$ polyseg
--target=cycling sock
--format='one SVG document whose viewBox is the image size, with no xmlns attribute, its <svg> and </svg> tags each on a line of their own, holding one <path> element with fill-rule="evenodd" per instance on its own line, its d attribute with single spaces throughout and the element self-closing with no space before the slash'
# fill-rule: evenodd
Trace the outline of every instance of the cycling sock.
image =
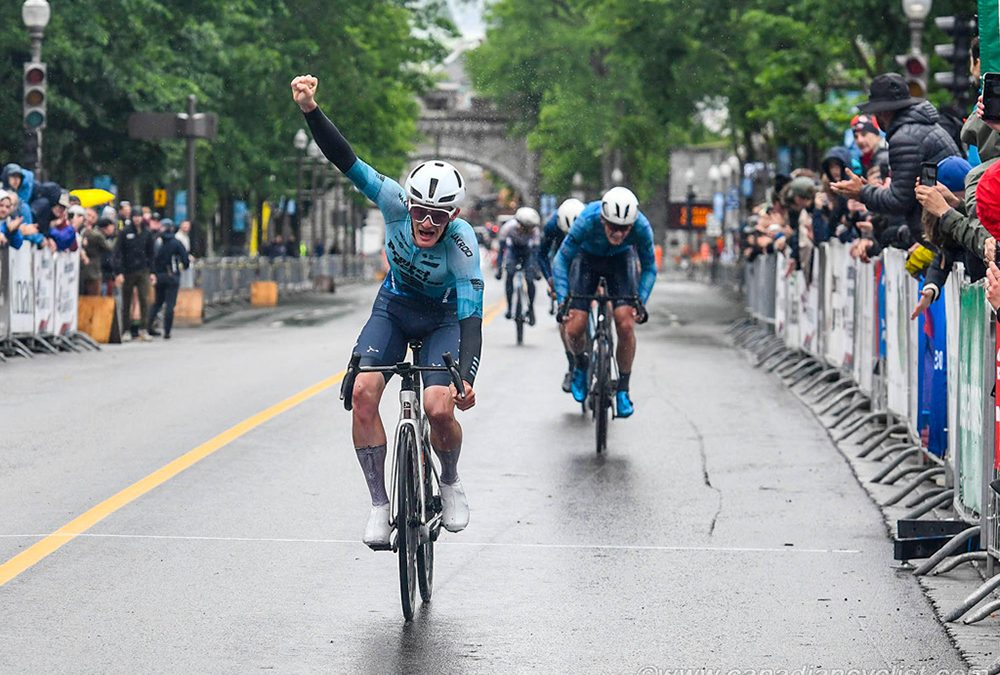
<svg viewBox="0 0 1000 675">
<path fill-rule="evenodd" d="M 575 366 L 576 361 L 576 357 L 570 350 L 565 352 L 568 362 L 568 366 L 571 371 Z"/>
<path fill-rule="evenodd" d="M 506 277 L 505 290 L 507 303 L 507 307 L 511 308 L 512 304 L 513 290 L 514 290 L 513 283 L 513 278 L 509 271 Z"/>
<path fill-rule="evenodd" d="M 387 451 L 387 445 L 381 445 L 356 448 L 356 453 L 368 486 L 373 506 L 380 506 L 390 503 L 385 486 L 385 462 Z"/>
<path fill-rule="evenodd" d="M 617 391 L 622 391 L 629 392 L 629 387 L 630 373 L 619 372 L 619 374 Z"/>
<path fill-rule="evenodd" d="M 441 462 L 441 469 L 440 480 L 442 484 L 453 485 L 458 479 L 457 466 L 461 449 L 460 447 L 451 451 L 445 452 L 435 449 L 436 454 Z"/>
<path fill-rule="evenodd" d="M 582 352 L 582 353 L 575 355 L 575 367 L 580 370 L 586 370 L 589 364 L 589 360 L 588 356 L 586 352 Z"/>
</svg>

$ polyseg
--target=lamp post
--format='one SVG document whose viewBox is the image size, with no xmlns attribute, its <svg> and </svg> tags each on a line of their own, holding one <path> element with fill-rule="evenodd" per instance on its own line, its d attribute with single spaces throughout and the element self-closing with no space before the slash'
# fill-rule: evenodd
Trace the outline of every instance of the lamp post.
<svg viewBox="0 0 1000 675">
<path fill-rule="evenodd" d="M 296 210 L 296 227 L 293 233 L 298 242 L 302 242 L 302 230 L 301 226 L 302 210 L 302 190 L 303 168 L 303 159 L 309 140 L 308 136 L 304 129 L 300 128 L 294 135 L 293 146 L 296 150 L 297 178 L 295 198 Z"/>
<path fill-rule="evenodd" d="M 585 195 L 583 191 L 583 175 L 579 172 L 575 172 L 572 178 L 572 185 L 573 189 L 572 196 L 577 199 L 585 202 Z"/>
<path fill-rule="evenodd" d="M 695 172 L 693 168 L 689 168 L 685 171 L 686 195 L 686 229 L 690 232 L 693 227 L 693 208 L 695 196 L 694 188 Z"/>
<path fill-rule="evenodd" d="M 923 26 L 926 19 L 930 12 L 932 4 L 932 0 L 902 0 L 902 6 L 904 13 L 908 20 L 911 34 L 911 53 L 917 54 L 922 53 L 921 45 Z"/>
<path fill-rule="evenodd" d="M 42 101 L 38 104 L 42 110 L 41 124 L 36 128 L 32 128 L 30 120 L 26 118 L 26 127 L 25 144 L 28 155 L 32 146 L 34 150 L 34 168 L 40 179 L 44 177 L 42 161 L 42 135 L 41 126 L 44 126 L 44 115 L 46 79 L 44 65 L 41 64 L 41 52 L 44 35 L 44 30 L 48 24 L 51 16 L 50 6 L 47 0 L 25 0 L 22 6 L 22 20 L 28 31 L 31 42 L 31 64 L 38 64 L 37 72 L 42 74 L 42 81 L 35 93 L 41 92 Z M 30 79 L 26 71 L 25 83 L 28 83 Z M 28 92 L 25 90 L 26 102 Z"/>
<path fill-rule="evenodd" d="M 306 153 L 310 159 L 311 167 L 311 203 L 310 226 L 310 252 L 315 255 L 315 248 L 317 241 L 317 169 L 319 165 L 318 159 L 321 154 L 321 151 L 315 141 L 310 141 L 307 146 Z"/>
<path fill-rule="evenodd" d="M 613 170 L 611 174 L 611 180 L 614 186 L 620 186 L 624 181 L 624 174 L 620 168 L 616 166 Z"/>
</svg>

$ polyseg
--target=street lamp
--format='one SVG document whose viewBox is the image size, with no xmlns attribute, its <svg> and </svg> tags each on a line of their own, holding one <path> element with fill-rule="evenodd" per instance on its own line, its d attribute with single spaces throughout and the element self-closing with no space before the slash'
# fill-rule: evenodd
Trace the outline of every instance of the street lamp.
<svg viewBox="0 0 1000 675">
<path fill-rule="evenodd" d="M 297 175 L 296 191 L 295 195 L 296 217 L 296 226 L 294 234 L 297 241 L 301 243 L 302 191 L 303 165 L 304 153 L 308 145 L 309 139 L 307 134 L 304 129 L 299 128 L 294 136 L 293 145 L 296 151 Z"/>
<path fill-rule="evenodd" d="M 23 24 L 27 27 L 32 43 L 32 61 L 38 63 L 41 59 L 41 46 L 44 34 L 44 30 L 48 24 L 51 16 L 50 6 L 47 0 L 25 0 L 22 9 Z"/>
<path fill-rule="evenodd" d="M 922 31 L 924 22 L 931 11 L 932 0 L 902 0 L 902 6 L 904 13 L 908 20 L 911 33 L 911 53 L 915 54 L 922 53 L 921 44 Z"/>
<path fill-rule="evenodd" d="M 624 181 L 624 175 L 621 169 L 616 166 L 613 170 L 611 174 L 611 180 L 614 185 L 621 185 Z"/>
<path fill-rule="evenodd" d="M 579 172 L 575 172 L 572 178 L 573 197 L 584 201 L 584 194 L 582 189 L 583 185 L 583 175 Z"/>
</svg>

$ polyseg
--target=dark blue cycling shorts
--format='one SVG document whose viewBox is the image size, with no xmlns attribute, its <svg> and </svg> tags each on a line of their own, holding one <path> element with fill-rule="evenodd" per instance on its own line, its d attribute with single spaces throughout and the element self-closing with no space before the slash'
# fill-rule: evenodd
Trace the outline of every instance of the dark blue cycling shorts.
<svg viewBox="0 0 1000 675">
<path fill-rule="evenodd" d="M 570 271 L 570 295 L 595 295 L 600 278 L 605 277 L 608 295 L 631 297 L 637 295 L 637 255 L 631 250 L 614 256 L 598 256 L 582 253 L 575 259 Z M 570 303 L 570 308 L 586 311 L 590 308 L 590 300 L 573 298 Z M 615 308 L 630 304 L 628 300 L 616 300 L 613 304 Z"/>
<path fill-rule="evenodd" d="M 448 352 L 458 361 L 460 341 L 460 330 L 455 305 L 431 302 L 396 295 L 384 288 L 380 288 L 369 319 L 359 335 L 354 351 L 362 355 L 361 366 L 384 366 L 393 365 L 405 359 L 408 342 L 412 340 L 422 340 L 422 347 L 418 366 L 443 366 L 442 354 Z M 448 386 L 451 382 L 448 372 L 430 372 L 423 375 L 424 386 Z"/>
<path fill-rule="evenodd" d="M 526 246 L 511 245 L 506 248 L 505 253 L 505 268 L 507 273 L 511 278 L 515 274 L 517 265 L 520 264 L 528 281 L 533 281 L 541 277 L 540 269 L 537 263 L 536 254 L 536 250 Z"/>
</svg>

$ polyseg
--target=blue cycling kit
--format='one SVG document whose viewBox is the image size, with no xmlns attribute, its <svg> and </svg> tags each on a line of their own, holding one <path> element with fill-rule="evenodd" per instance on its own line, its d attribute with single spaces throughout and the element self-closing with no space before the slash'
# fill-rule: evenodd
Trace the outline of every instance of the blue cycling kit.
<svg viewBox="0 0 1000 675">
<path fill-rule="evenodd" d="M 382 213 L 386 224 L 386 253 L 390 269 L 382 286 L 394 295 L 427 299 L 437 302 L 455 304 L 458 320 L 473 317 L 482 317 L 484 284 L 480 266 L 479 246 L 473 228 L 464 220 L 456 219 L 449 223 L 443 236 L 434 247 L 427 249 L 416 246 L 412 232 L 412 221 L 406 205 L 406 193 L 397 182 L 378 173 L 359 158 L 345 175 L 370 199 L 376 204 Z"/>
<path fill-rule="evenodd" d="M 472 227 L 464 220 L 452 219 L 436 244 L 429 248 L 417 247 L 406 194 L 398 182 L 380 174 L 356 155 L 348 142 L 318 107 L 304 115 L 316 142 L 326 157 L 352 181 L 357 188 L 378 206 L 386 223 L 385 250 L 390 270 L 376 299 L 372 314 L 359 336 L 356 351 L 362 355 L 362 365 L 391 365 L 404 359 L 407 340 L 422 339 L 421 365 L 434 365 L 444 351 L 459 354 L 458 363 L 463 380 L 472 385 L 478 369 L 481 350 L 484 283 L 480 267 L 479 245 Z M 447 373 L 426 373 L 425 384 L 447 386 L 450 380 Z"/>
<path fill-rule="evenodd" d="M 542 239 L 539 250 L 538 259 L 539 265 L 545 278 L 551 280 L 553 275 L 551 261 L 557 252 L 566 235 L 558 225 L 558 212 L 553 212 L 545 224 L 543 230 Z"/>
<path fill-rule="evenodd" d="M 615 246 L 608 240 L 601 217 L 601 201 L 594 201 L 587 205 L 566 236 L 555 258 L 553 266 L 555 290 L 560 302 L 564 302 L 570 291 L 570 268 L 573 261 L 581 253 L 591 258 L 620 258 L 625 263 L 627 254 L 634 249 L 638 257 L 641 270 L 637 292 L 641 302 L 646 303 L 651 293 L 656 277 L 655 257 L 652 228 L 644 214 L 640 212 L 633 227 L 620 245 Z M 592 293 L 594 289 L 588 289 L 585 293 Z"/>
</svg>

